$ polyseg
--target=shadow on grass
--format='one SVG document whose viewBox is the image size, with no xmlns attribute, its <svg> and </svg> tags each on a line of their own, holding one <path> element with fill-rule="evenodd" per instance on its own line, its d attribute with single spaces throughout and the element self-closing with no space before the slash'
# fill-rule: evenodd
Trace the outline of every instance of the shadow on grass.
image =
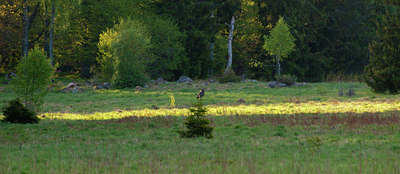
<svg viewBox="0 0 400 174">
<path fill-rule="evenodd" d="M 369 125 L 392 126 L 390 125 L 400 124 L 400 112 L 394 111 L 396 112 L 374 113 L 341 113 L 319 114 L 304 114 L 282 115 L 264 115 L 248 116 L 244 115 L 232 116 L 209 116 L 208 118 L 213 126 L 220 126 L 219 123 L 241 124 L 245 124 L 246 126 L 253 127 L 258 126 L 263 124 L 275 126 L 279 125 L 290 126 L 308 126 L 323 125 L 332 128 L 341 125 L 354 129 Z M 128 116 L 124 118 L 99 121 L 97 123 L 124 123 L 129 124 L 134 123 L 153 123 L 163 127 L 170 127 L 177 123 L 183 121 L 182 117 L 171 116 L 149 117 Z"/>
</svg>

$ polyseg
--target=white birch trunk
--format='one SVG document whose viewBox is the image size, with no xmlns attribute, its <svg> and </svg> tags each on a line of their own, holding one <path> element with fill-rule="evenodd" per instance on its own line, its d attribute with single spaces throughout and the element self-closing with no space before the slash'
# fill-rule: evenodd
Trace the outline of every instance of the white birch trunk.
<svg viewBox="0 0 400 174">
<path fill-rule="evenodd" d="M 23 5 L 24 3 L 23 16 L 23 40 L 22 42 L 23 58 L 26 58 L 28 56 L 29 44 L 29 26 L 28 9 L 28 0 L 24 0 Z"/>
<path fill-rule="evenodd" d="M 224 72 L 225 75 L 227 73 L 230 68 L 231 70 L 232 62 L 232 56 L 233 58 L 232 51 L 232 44 L 234 29 L 235 22 L 235 18 L 236 17 L 232 16 L 231 22 L 229 26 L 230 28 L 230 30 L 228 38 L 228 63 Z"/>
<path fill-rule="evenodd" d="M 278 54 L 277 59 L 277 73 L 279 79 L 281 76 L 281 66 L 280 61 L 280 57 Z"/>
</svg>

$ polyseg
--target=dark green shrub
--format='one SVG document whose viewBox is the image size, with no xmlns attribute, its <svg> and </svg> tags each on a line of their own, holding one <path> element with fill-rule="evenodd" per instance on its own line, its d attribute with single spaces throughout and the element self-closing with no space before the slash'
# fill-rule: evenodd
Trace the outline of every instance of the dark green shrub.
<svg viewBox="0 0 400 174">
<path fill-rule="evenodd" d="M 188 130 L 184 131 L 178 131 L 181 137 L 191 138 L 198 137 L 202 136 L 208 138 L 213 138 L 212 133 L 213 127 L 207 125 L 211 122 L 205 117 L 206 112 L 207 112 L 205 107 L 204 107 L 202 102 L 200 98 L 196 103 L 192 104 L 194 108 L 189 108 L 191 115 L 185 119 L 187 121 L 183 124 L 185 124 Z"/>
<path fill-rule="evenodd" d="M 232 69 L 230 69 L 226 72 L 228 73 L 223 74 L 222 76 L 218 78 L 218 81 L 221 83 L 235 82 L 239 82 L 241 81 L 241 77 L 237 75 L 236 74 Z"/>
<path fill-rule="evenodd" d="M 288 85 L 289 86 L 295 84 L 297 80 L 297 77 L 293 75 L 287 74 L 289 75 L 284 74 L 286 75 L 281 75 L 280 77 L 276 77 L 276 80 L 282 83 L 284 83 Z"/>
<path fill-rule="evenodd" d="M 16 99 L 9 102 L 8 105 L 3 108 L 3 113 L 5 117 L 3 121 L 13 123 L 24 123 L 22 124 L 29 123 L 37 123 L 39 122 L 39 118 L 36 116 L 35 112 L 32 111 L 27 108 L 21 103 L 19 99 Z"/>
</svg>

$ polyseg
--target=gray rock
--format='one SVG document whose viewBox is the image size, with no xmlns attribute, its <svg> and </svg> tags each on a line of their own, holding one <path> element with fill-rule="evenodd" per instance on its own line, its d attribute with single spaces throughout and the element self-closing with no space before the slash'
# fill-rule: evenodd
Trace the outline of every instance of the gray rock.
<svg viewBox="0 0 400 174">
<path fill-rule="evenodd" d="M 103 85 L 105 89 L 111 89 L 111 83 L 109 82 L 105 82 Z"/>
<path fill-rule="evenodd" d="M 243 82 L 257 82 L 257 80 L 253 79 L 247 79 L 243 80 Z"/>
<path fill-rule="evenodd" d="M 282 83 L 275 81 L 271 81 L 267 83 L 267 85 L 269 88 L 282 87 L 287 87 L 288 85 L 284 83 Z"/>
<path fill-rule="evenodd" d="M 209 82 L 210 83 L 214 83 L 218 81 L 214 79 L 210 79 Z"/>
<path fill-rule="evenodd" d="M 292 86 L 299 87 L 303 86 L 307 84 L 306 82 L 299 82 L 301 83 L 296 82 L 291 85 Z"/>
<path fill-rule="evenodd" d="M 134 90 L 135 91 L 142 91 L 142 87 L 138 86 L 136 86 Z"/>
<path fill-rule="evenodd" d="M 61 92 L 66 93 L 70 92 L 72 89 L 68 88 L 64 88 L 64 90 L 63 88 Z"/>
<path fill-rule="evenodd" d="M 194 81 L 190 78 L 186 76 L 183 76 L 179 77 L 179 78 L 177 82 L 180 83 L 189 83 Z"/>
<path fill-rule="evenodd" d="M 153 84 L 159 85 L 166 84 L 169 82 L 160 77 L 161 78 L 159 78 L 153 82 L 155 83 Z"/>
<path fill-rule="evenodd" d="M 356 95 L 354 90 L 351 88 L 350 88 L 348 92 L 345 94 L 350 97 L 352 96 L 355 96 Z"/>
<path fill-rule="evenodd" d="M 79 86 L 75 83 L 69 83 L 66 87 L 62 89 L 63 94 L 64 93 L 70 92 L 75 88 Z"/>
<path fill-rule="evenodd" d="M 210 85 L 206 82 L 205 82 L 200 85 L 206 86 Z"/>
<path fill-rule="evenodd" d="M 338 93 L 338 96 L 341 97 L 344 95 L 343 89 L 341 88 Z"/>
<path fill-rule="evenodd" d="M 73 88 L 77 86 L 77 84 L 75 83 L 69 83 L 66 88 Z"/>
<path fill-rule="evenodd" d="M 72 90 L 71 92 L 74 93 L 80 93 L 84 91 L 83 89 L 77 86 L 75 86 Z"/>
<path fill-rule="evenodd" d="M 102 85 L 95 85 L 94 87 L 94 91 L 95 90 L 105 89 L 106 88 Z"/>
<path fill-rule="evenodd" d="M 111 89 L 111 83 L 107 82 L 106 82 L 101 85 L 95 85 L 94 89 L 97 90 L 104 89 L 108 89 L 106 90 Z"/>
</svg>

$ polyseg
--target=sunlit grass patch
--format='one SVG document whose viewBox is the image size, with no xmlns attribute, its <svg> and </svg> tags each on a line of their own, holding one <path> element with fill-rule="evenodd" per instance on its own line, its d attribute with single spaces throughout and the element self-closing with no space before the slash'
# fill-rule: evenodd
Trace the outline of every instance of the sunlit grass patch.
<svg viewBox="0 0 400 174">
<path fill-rule="evenodd" d="M 221 116 L 244 115 L 278 115 L 301 114 L 301 113 L 308 114 L 313 114 L 340 113 L 376 113 L 396 111 L 400 108 L 400 102 L 370 102 L 372 101 L 364 102 L 360 101 L 350 102 L 339 102 L 335 101 L 323 102 L 315 102 L 311 101 L 306 103 L 278 103 L 266 105 L 227 105 L 223 106 L 215 105 L 208 105 L 207 107 L 209 116 Z M 66 112 L 62 113 L 45 113 L 46 117 L 53 119 L 89 120 L 94 120 L 117 119 L 132 116 L 146 117 L 165 116 L 188 116 L 189 113 L 187 108 L 162 108 L 157 110 L 153 109 L 122 110 L 107 112 L 98 112 L 86 114 L 76 113 L 70 113 Z"/>
</svg>

